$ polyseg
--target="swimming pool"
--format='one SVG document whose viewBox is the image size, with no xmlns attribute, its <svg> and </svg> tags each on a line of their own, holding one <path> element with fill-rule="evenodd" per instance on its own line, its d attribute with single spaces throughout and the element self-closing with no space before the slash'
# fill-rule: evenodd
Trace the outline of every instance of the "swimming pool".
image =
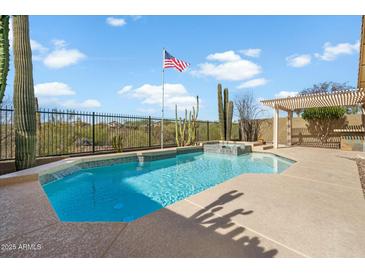
<svg viewBox="0 0 365 274">
<path fill-rule="evenodd" d="M 270 154 L 262 153 L 251 153 L 239 156 L 231 156 L 216 154 L 205 154 L 201 152 L 180 154 L 175 157 L 156 161 L 122 163 L 100 167 L 82 169 L 62 178 L 42 185 L 52 205 L 61 221 L 85 222 L 108 221 L 117 221 L 130 222 L 152 212 L 223 182 L 229 179 L 244 173 L 280 173 L 290 166 L 293 161 Z"/>
</svg>

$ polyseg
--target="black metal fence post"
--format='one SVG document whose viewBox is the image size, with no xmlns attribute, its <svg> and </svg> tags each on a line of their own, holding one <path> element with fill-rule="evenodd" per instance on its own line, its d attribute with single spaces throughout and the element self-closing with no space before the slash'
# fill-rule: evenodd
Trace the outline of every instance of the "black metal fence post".
<svg viewBox="0 0 365 274">
<path fill-rule="evenodd" d="M 92 152 L 95 153 L 95 112 L 93 112 L 92 115 Z"/>
<path fill-rule="evenodd" d="M 148 121 L 148 146 L 151 147 L 152 145 L 152 140 L 151 125 L 151 116 L 149 116 Z"/>
</svg>

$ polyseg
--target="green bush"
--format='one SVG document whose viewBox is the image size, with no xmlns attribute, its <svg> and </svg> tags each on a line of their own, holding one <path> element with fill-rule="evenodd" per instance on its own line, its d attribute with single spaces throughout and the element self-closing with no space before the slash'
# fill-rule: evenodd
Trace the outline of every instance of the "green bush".
<svg viewBox="0 0 365 274">
<path fill-rule="evenodd" d="M 302 114 L 302 118 L 307 121 L 313 120 L 316 119 L 325 119 L 334 120 L 342 118 L 345 114 L 346 113 L 346 109 L 342 107 L 324 107 L 320 108 L 315 108 L 305 109 L 303 113 Z"/>
<path fill-rule="evenodd" d="M 313 108 L 304 110 L 302 114 L 302 118 L 308 122 L 307 127 L 310 133 L 314 135 L 323 143 L 327 142 L 334 129 L 338 128 L 342 128 L 346 123 L 346 119 L 344 116 L 346 112 L 346 109 L 342 107 L 325 107 L 321 108 Z"/>
</svg>

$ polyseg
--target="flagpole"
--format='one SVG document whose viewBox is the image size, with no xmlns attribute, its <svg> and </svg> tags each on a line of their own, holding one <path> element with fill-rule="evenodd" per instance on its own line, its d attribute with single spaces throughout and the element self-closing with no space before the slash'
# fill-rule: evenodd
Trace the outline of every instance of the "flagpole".
<svg viewBox="0 0 365 274">
<path fill-rule="evenodd" d="M 163 132 L 164 128 L 164 64 L 165 52 L 165 48 L 163 48 L 163 58 L 162 75 L 162 111 L 161 128 L 161 149 L 163 149 L 164 145 L 164 136 Z"/>
</svg>

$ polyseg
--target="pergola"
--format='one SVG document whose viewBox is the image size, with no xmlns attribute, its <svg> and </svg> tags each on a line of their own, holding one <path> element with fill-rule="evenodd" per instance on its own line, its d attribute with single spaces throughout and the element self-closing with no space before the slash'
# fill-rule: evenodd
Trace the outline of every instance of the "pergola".
<svg viewBox="0 0 365 274">
<path fill-rule="evenodd" d="M 291 146 L 292 128 L 292 122 L 293 112 L 309 108 L 322 107 L 342 106 L 344 107 L 361 106 L 364 114 L 365 94 L 365 90 L 361 88 L 361 89 L 346 90 L 327 93 L 321 93 L 307 94 L 291 97 L 266 100 L 262 100 L 261 103 L 266 106 L 270 107 L 274 109 L 273 126 L 273 142 L 274 148 L 278 148 L 279 115 L 280 110 L 288 112 L 287 129 L 287 144 Z"/>
</svg>

